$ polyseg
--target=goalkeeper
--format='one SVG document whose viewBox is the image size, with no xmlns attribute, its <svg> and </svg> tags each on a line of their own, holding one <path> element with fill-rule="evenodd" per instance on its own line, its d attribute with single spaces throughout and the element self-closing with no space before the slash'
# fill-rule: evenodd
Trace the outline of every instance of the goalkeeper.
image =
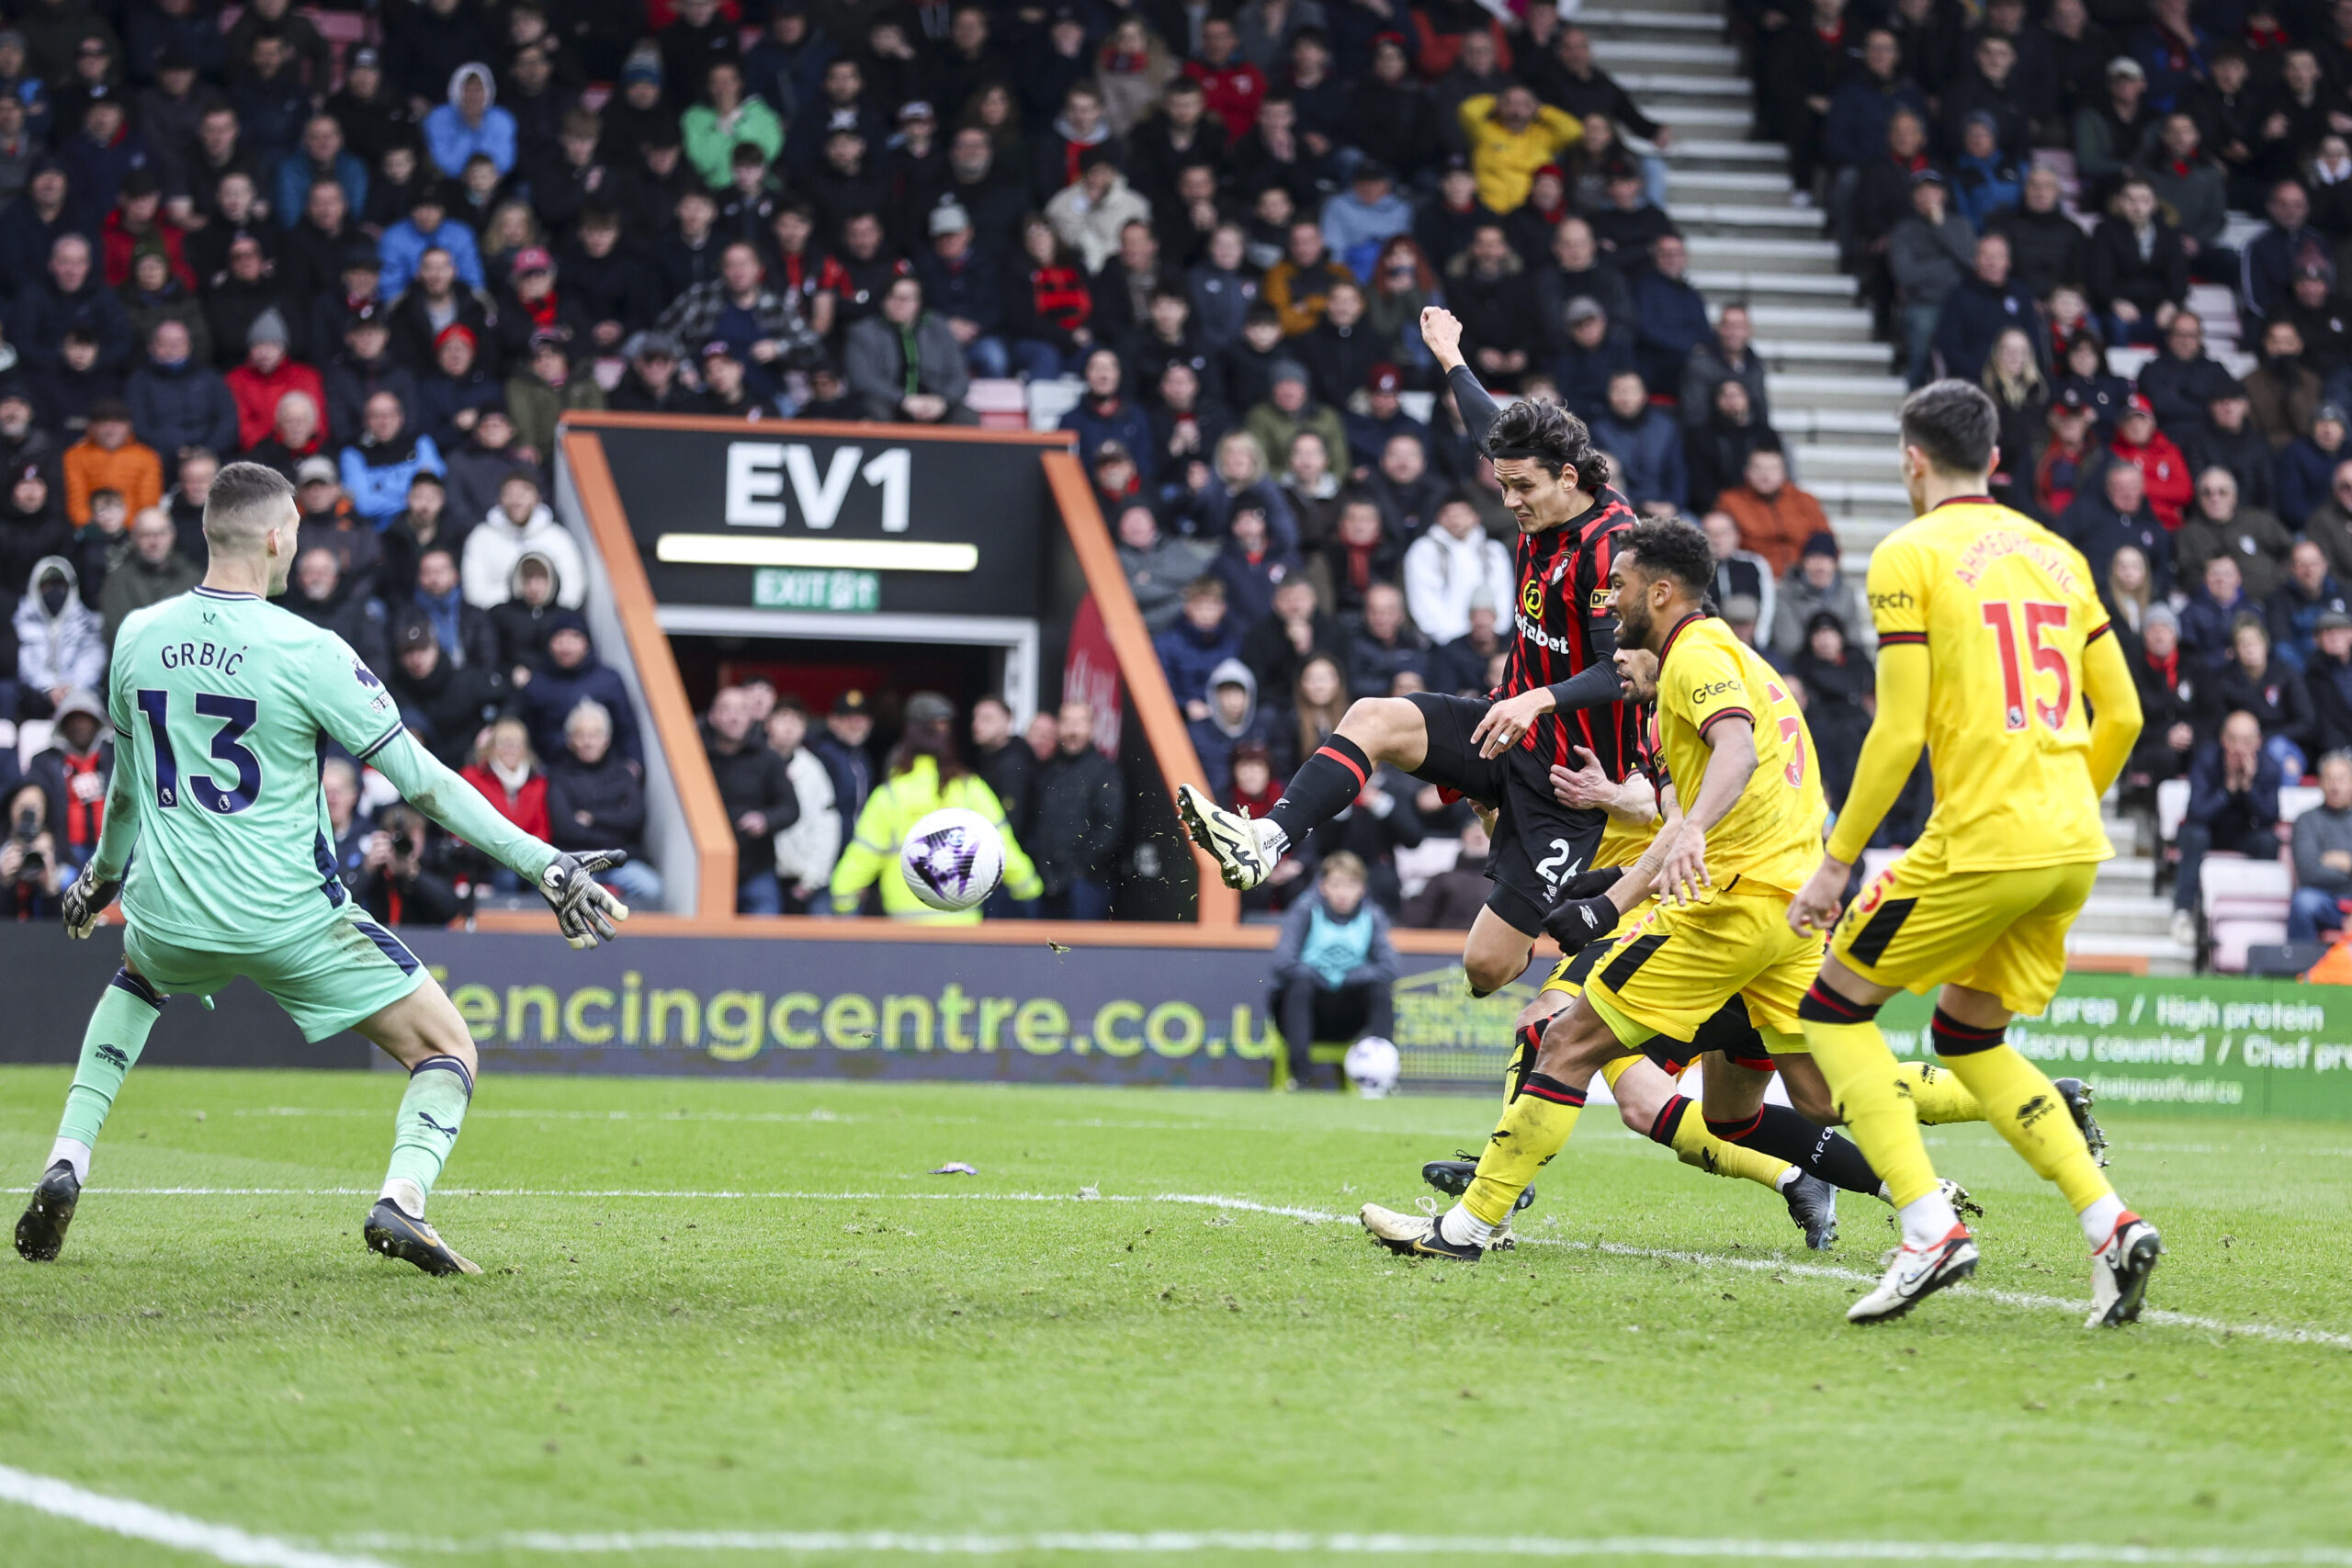
<svg viewBox="0 0 2352 1568">
<path fill-rule="evenodd" d="M 566 855 L 518 829 L 410 737 L 389 693 L 344 640 L 266 603 L 286 589 L 300 519 L 288 481 L 269 468 L 237 462 L 220 470 L 204 510 L 209 564 L 201 586 L 128 617 L 115 644 L 107 702 L 118 746 L 101 838 L 88 866 L 63 897 L 68 934 L 85 939 L 119 890 L 126 921 L 125 961 L 94 1009 L 51 1156 L 15 1234 L 17 1251 L 33 1262 L 56 1258 L 88 1175 L 94 1142 L 169 996 L 208 997 L 242 975 L 270 993 L 313 1043 L 352 1028 L 410 1069 L 386 1179 L 363 1229 L 368 1247 L 435 1274 L 480 1272 L 424 1223 L 425 1201 L 461 1130 L 479 1062 L 469 1031 L 446 994 L 398 937 L 360 912 L 336 875 L 320 781 L 330 739 L 383 773 L 415 808 L 538 886 L 574 948 L 609 939 L 628 912 L 592 878 L 622 860 L 618 851 Z"/>
</svg>

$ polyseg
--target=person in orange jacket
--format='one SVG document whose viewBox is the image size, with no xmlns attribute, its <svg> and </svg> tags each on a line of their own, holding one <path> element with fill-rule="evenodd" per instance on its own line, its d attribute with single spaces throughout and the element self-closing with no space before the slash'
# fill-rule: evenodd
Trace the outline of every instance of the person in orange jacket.
<svg viewBox="0 0 2352 1568">
<path fill-rule="evenodd" d="M 79 528 L 91 522 L 91 498 L 97 490 L 113 490 L 120 493 L 131 516 L 160 502 L 163 491 L 163 469 L 158 453 L 135 438 L 130 409 L 119 400 L 104 399 L 91 404 L 86 434 L 62 455 L 68 518 Z"/>
</svg>

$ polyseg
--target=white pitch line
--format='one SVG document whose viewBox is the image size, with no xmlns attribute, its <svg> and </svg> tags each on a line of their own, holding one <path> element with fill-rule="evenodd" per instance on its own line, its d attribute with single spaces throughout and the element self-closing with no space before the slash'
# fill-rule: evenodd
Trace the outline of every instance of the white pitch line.
<svg viewBox="0 0 2352 1568">
<path fill-rule="evenodd" d="M 445 1198 L 627 1201 L 879 1202 L 900 1201 L 1024 1203 L 1170 1203 L 1289 1218 L 1314 1224 L 1353 1223 L 1355 1216 L 1308 1207 L 1272 1204 L 1222 1195 L 1186 1193 L 1085 1195 L 1028 1192 L 919 1191 L 879 1192 L 721 1190 L 550 1190 L 443 1188 L 435 1195 Z M 1875 1280 L 1874 1274 L 1842 1267 L 1684 1249 L 1657 1248 L 1539 1235 L 1521 1235 L 1521 1244 L 1629 1258 L 1857 1283 Z M 2277 1325 L 2245 1324 L 2152 1308 L 2142 1314 L 2146 1324 L 2267 1341 L 2352 1348 L 2352 1334 Z M 141 1196 L 342 1197 L 372 1195 L 374 1188 L 294 1189 L 205 1187 L 91 1189 L 85 1195 Z M 1956 1292 L 2028 1310 L 2085 1314 L 2086 1301 L 1968 1284 L 1951 1288 Z"/>
<path fill-rule="evenodd" d="M 1030 1534 L 923 1534 L 892 1531 L 654 1531 L 595 1533 L 513 1532 L 476 1540 L 370 1536 L 352 1538 L 356 1545 L 419 1553 L 541 1552 L 564 1556 L 662 1551 L 994 1557 L 1034 1554 L 1167 1555 L 1241 1553 L 1329 1556 L 1403 1556 L 1435 1561 L 1499 1558 L 1567 1559 L 1688 1558 L 1713 1561 L 1805 1561 L 2139 1564 L 2204 1568 L 2342 1568 L 2352 1563 L 2352 1550 L 2338 1548 L 2168 1548 L 2103 1542 L 2059 1543 L 1872 1540 L 1785 1541 L 1746 1539 L 1514 1536 L 1478 1538 L 1285 1531 L 1044 1532 Z"/>
<path fill-rule="evenodd" d="M 64 1481 L 0 1465 L 0 1500 L 18 1504 L 47 1515 L 120 1536 L 201 1555 L 244 1568 L 391 1568 L 379 1558 L 314 1549 L 88 1490 Z"/>
</svg>

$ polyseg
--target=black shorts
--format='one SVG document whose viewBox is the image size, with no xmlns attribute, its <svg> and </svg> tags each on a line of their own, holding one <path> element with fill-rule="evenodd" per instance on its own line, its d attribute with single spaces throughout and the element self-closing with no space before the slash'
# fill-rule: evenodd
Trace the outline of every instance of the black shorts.
<svg viewBox="0 0 2352 1568">
<path fill-rule="evenodd" d="M 1493 759 L 1482 758 L 1469 738 L 1492 704 L 1488 699 L 1423 693 L 1408 696 L 1423 716 L 1428 740 L 1425 760 L 1412 774 L 1498 811 L 1486 874 L 1495 885 L 1486 906 L 1516 931 L 1532 937 L 1541 933 L 1543 917 L 1557 903 L 1560 885 L 1589 867 L 1605 829 L 1606 815 L 1597 808 L 1572 808 L 1560 804 L 1551 791 L 1548 761 L 1522 744 Z"/>
</svg>

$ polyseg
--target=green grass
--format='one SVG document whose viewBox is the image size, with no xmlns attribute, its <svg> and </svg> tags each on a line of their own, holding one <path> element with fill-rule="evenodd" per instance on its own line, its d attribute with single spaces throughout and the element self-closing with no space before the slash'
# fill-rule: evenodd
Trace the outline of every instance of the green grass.
<svg viewBox="0 0 2352 1568">
<path fill-rule="evenodd" d="M 393 1077 L 144 1070 L 129 1083 L 62 1262 L 0 1267 L 0 1462 L 267 1534 L 333 1543 L 368 1531 L 479 1541 L 517 1529 L 1277 1530 L 1895 1540 L 2146 1541 L 2167 1547 L 2341 1547 L 2352 1535 L 2352 1315 L 2339 1266 L 2352 1127 L 2115 1117 L 2115 1177 L 2167 1235 L 2154 1304 L 2212 1321 L 2087 1335 L 2075 1314 L 1971 1291 L 1874 1331 L 1842 1323 L 1858 1270 L 1889 1243 L 1883 1207 L 1849 1198 L 1840 1250 L 1807 1255 L 1771 1194 L 1693 1173 L 1598 1112 L 1543 1179 L 1525 1247 L 1475 1267 L 1404 1264 L 1345 1224 L 1158 1201 L 1188 1192 L 1349 1214 L 1366 1199 L 1408 1204 L 1419 1160 L 1479 1141 L 1487 1101 L 488 1077 L 432 1213 L 485 1276 L 443 1282 L 365 1254 L 356 1235 L 389 1145 Z M 1984 1286 L 2038 1296 L 2086 1296 L 2081 1242 L 2064 1209 L 1985 1129 L 1936 1135 L 1938 1164 L 1985 1200 Z M 41 1565 L 187 1563 L 190 1559 L 0 1503 L 0 1560 Z M 25 1180 L 47 1151 L 65 1071 L 0 1070 L 0 1162 Z M 563 1198 L 605 1189 L 880 1195 L 869 1198 Z M 384 1549 L 399 1564 L 560 1562 L 492 1544 L 459 1556 Z M 285 1188 L 298 1195 L 143 1195 L 107 1188 Z M 680 1551 L 602 1558 L 617 1563 L 763 1561 Z M 2323 1330 L 2332 1343 L 2249 1337 L 2217 1325 Z M 1104 1201 L 972 1201 L 1091 1188 Z M 924 1175 L 953 1158 L 977 1164 L 977 1179 Z M 1677 1259 L 1594 1247 L 1703 1253 Z"/>
</svg>

